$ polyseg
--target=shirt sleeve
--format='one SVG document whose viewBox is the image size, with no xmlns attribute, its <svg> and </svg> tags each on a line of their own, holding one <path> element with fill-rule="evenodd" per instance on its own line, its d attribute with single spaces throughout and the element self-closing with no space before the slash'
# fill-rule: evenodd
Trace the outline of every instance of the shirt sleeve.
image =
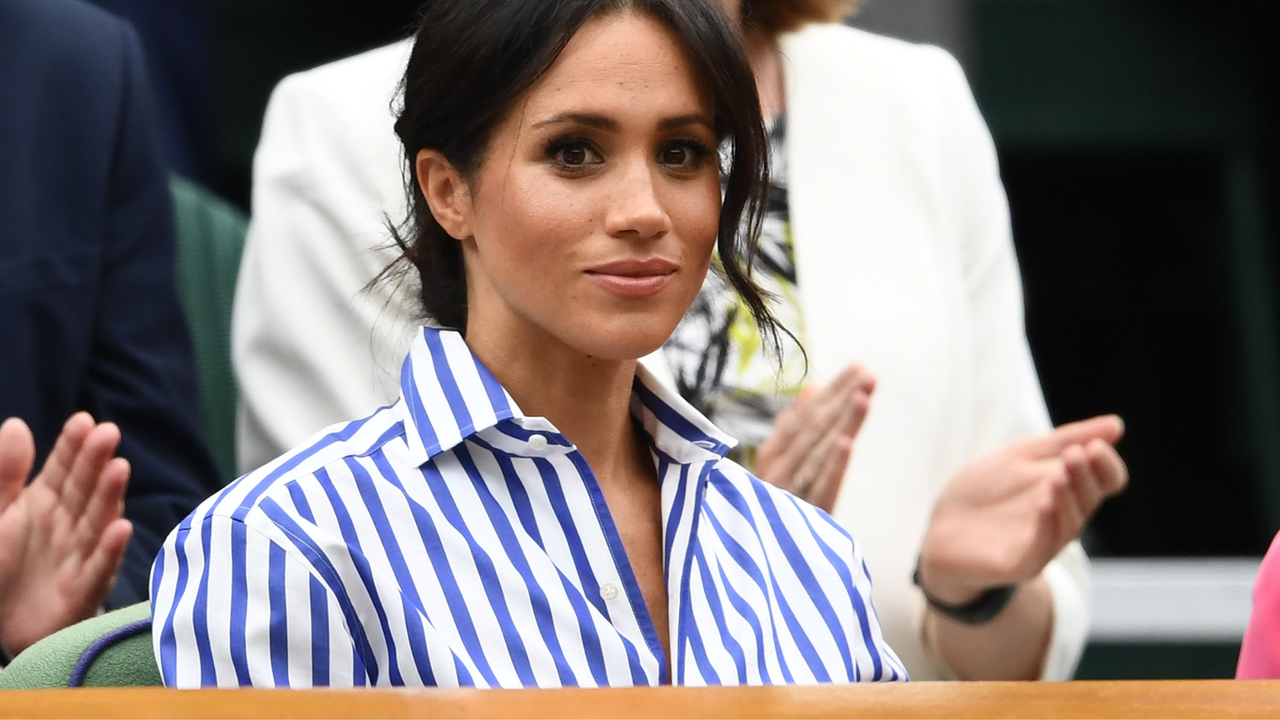
<svg viewBox="0 0 1280 720">
<path fill-rule="evenodd" d="M 183 524 L 166 542 L 153 568 L 153 642 L 164 685 L 171 687 L 348 687 L 368 684 L 362 655 L 352 637 L 342 603 L 322 560 L 318 563 L 305 542 L 298 542 L 274 525 L 260 529 L 235 518 L 209 515 L 190 525 Z"/>
<path fill-rule="evenodd" d="M 254 163 L 253 213 L 246 240 L 233 311 L 232 352 L 241 398 L 237 437 L 240 472 L 257 468 L 329 424 L 365 415 L 397 397 L 400 365 L 417 326 L 416 276 L 369 285 L 399 254 L 386 225 L 404 220 L 403 182 L 388 100 L 355 83 L 387 88 L 388 98 L 397 78 L 396 54 L 388 53 L 389 62 L 365 63 L 365 77 L 352 79 L 352 72 L 328 66 L 283 80 L 271 97 Z"/>
<path fill-rule="evenodd" d="M 1022 435 L 1047 432 L 1052 428 L 1025 332 L 1023 295 L 1012 234 L 1009 207 L 1000 176 L 994 142 L 957 61 L 938 49 L 940 91 L 946 99 L 951 138 L 953 196 L 958 199 L 955 214 L 963 228 L 961 252 L 971 318 L 977 401 L 972 426 L 971 458 Z M 1070 543 L 1044 570 L 1054 602 L 1054 625 L 1041 676 L 1045 680 L 1070 680 L 1088 641 L 1090 591 L 1088 561 L 1078 542 Z"/>
<path fill-rule="evenodd" d="M 852 556 L 850 563 L 850 575 L 853 579 L 854 586 L 851 591 L 855 606 L 855 615 L 868 617 L 866 624 L 862 629 L 862 640 L 872 646 L 882 665 L 881 679 L 888 681 L 909 681 L 910 677 L 905 665 L 885 639 L 874 604 L 872 594 L 872 579 L 860 546 L 856 541 L 851 538 Z"/>
</svg>

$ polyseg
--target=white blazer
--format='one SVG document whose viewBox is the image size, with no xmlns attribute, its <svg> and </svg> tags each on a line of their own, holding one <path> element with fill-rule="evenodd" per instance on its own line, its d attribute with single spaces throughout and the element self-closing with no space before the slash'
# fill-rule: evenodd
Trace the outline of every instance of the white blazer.
<svg viewBox="0 0 1280 720">
<path fill-rule="evenodd" d="M 790 207 L 812 380 L 825 382 L 854 360 L 874 371 L 879 383 L 834 515 L 863 543 L 875 583 L 874 596 L 886 636 L 916 679 L 943 678 L 947 672 L 931 659 L 922 639 L 923 600 L 909 580 L 933 503 L 949 475 L 966 460 L 1019 435 L 1050 428 L 1023 330 L 1021 292 L 994 147 L 958 65 L 944 51 L 890 40 L 841 26 L 820 24 L 781 38 L 787 94 Z M 397 254 L 387 246 L 386 218 L 399 222 L 405 215 L 401 153 L 392 130 L 391 106 L 410 46 L 403 42 L 285 78 L 271 96 L 254 165 L 253 214 L 236 296 L 232 351 L 242 394 L 239 451 L 243 471 L 262 465 L 331 423 L 361 416 L 397 397 L 398 368 L 417 327 L 416 286 L 363 288 Z M 1083 649 L 1088 625 L 1088 562 L 1074 543 L 1046 570 L 1054 598 L 1054 630 L 1042 677 L 1069 679 Z M 661 371 L 660 357 L 646 361 Z"/>
</svg>

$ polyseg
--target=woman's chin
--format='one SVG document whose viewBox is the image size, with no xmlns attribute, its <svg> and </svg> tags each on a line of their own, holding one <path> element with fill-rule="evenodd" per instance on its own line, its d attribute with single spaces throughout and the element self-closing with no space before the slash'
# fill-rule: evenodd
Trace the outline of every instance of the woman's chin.
<svg viewBox="0 0 1280 720">
<path fill-rule="evenodd" d="M 669 319 L 630 315 L 592 324 L 576 333 L 578 342 L 572 342 L 584 353 L 593 357 L 618 361 L 637 360 L 660 349 L 671 335 L 679 318 L 674 322 Z"/>
</svg>

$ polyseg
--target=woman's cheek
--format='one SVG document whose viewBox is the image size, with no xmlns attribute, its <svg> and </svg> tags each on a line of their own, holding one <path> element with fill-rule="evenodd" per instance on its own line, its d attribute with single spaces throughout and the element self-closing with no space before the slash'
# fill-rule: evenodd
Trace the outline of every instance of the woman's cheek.
<svg viewBox="0 0 1280 720">
<path fill-rule="evenodd" d="M 678 219 L 673 224 L 692 251 L 696 253 L 705 253 L 709 258 L 716 240 L 721 209 L 719 184 L 717 180 L 714 184 L 697 188 L 692 192 L 676 193 L 673 210 Z"/>
<path fill-rule="evenodd" d="M 515 224 L 519 230 L 540 236 L 540 242 L 552 242 L 558 245 L 564 244 L 583 234 L 580 229 L 590 224 L 598 211 L 588 190 L 553 180 L 544 180 L 542 184 L 529 187 L 523 197 L 515 202 L 522 203 L 521 212 L 512 214 L 516 217 Z"/>
<path fill-rule="evenodd" d="M 540 189 L 535 185 L 526 187 L 525 192 L 509 192 L 503 198 L 505 220 L 502 234 L 507 244 L 514 252 L 510 255 L 523 273 L 536 266 L 545 267 L 558 257 L 567 236 L 566 232 L 573 221 L 572 197 L 564 197 L 564 193 L 551 192 L 545 187 Z"/>
</svg>

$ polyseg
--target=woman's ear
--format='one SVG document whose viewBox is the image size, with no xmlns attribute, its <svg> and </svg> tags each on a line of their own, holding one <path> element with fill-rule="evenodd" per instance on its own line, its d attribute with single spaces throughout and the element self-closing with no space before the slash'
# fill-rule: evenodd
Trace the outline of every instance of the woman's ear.
<svg viewBox="0 0 1280 720">
<path fill-rule="evenodd" d="M 461 176 L 442 153 L 433 149 L 420 149 L 415 159 L 415 164 L 418 184 L 432 214 L 441 227 L 454 239 L 463 240 L 472 236 L 471 226 L 471 198 L 469 189 Z"/>
</svg>

